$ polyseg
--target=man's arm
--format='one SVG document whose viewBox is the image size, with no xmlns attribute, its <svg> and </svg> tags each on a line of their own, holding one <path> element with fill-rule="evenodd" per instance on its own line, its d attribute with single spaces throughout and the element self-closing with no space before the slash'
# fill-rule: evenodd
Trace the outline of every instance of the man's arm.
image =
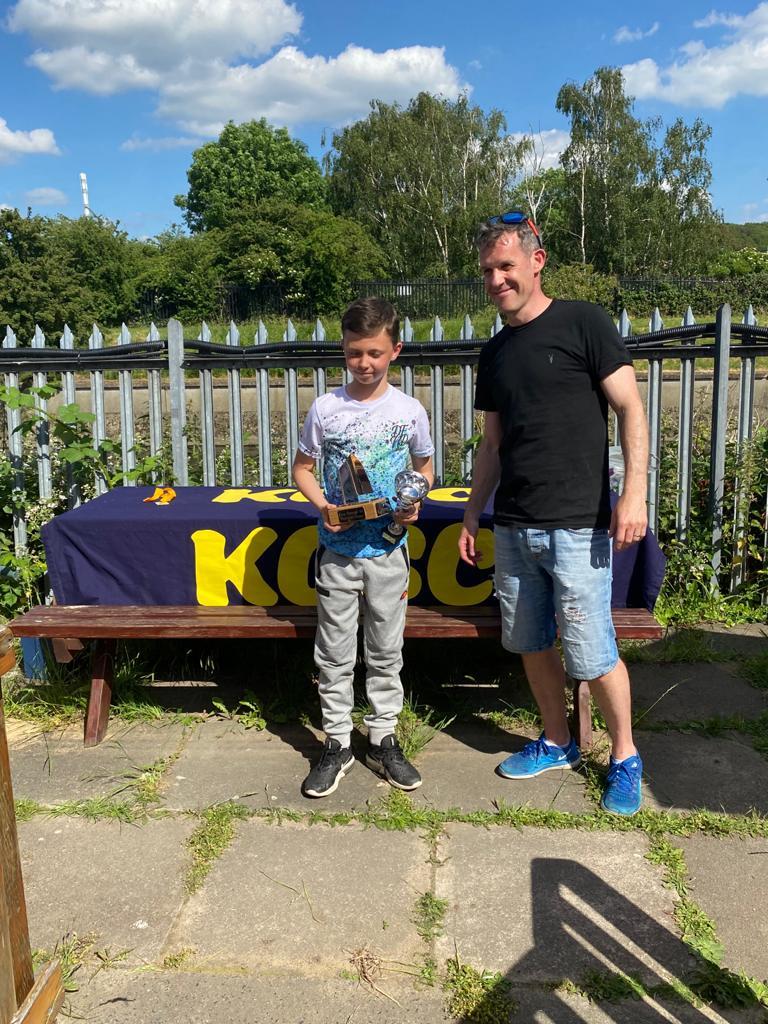
<svg viewBox="0 0 768 1024">
<path fill-rule="evenodd" d="M 647 529 L 647 509 L 646 505 L 648 460 L 648 426 L 633 367 L 627 365 L 621 367 L 601 381 L 601 387 L 610 405 L 618 417 L 620 440 L 625 466 L 623 490 L 612 513 L 610 531 L 615 550 L 620 551 L 643 538 Z"/>
<path fill-rule="evenodd" d="M 460 557 L 469 564 L 475 565 L 481 555 L 475 546 L 479 525 L 480 516 L 490 496 L 498 484 L 500 477 L 499 449 L 502 435 L 501 420 L 498 412 L 485 412 L 483 436 L 475 456 L 472 481 L 471 495 L 466 507 L 459 542 Z"/>
</svg>

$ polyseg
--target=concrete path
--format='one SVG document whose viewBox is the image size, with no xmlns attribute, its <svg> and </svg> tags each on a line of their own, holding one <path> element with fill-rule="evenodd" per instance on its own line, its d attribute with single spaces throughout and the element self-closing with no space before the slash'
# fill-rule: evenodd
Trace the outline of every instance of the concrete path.
<svg viewBox="0 0 768 1024">
<path fill-rule="evenodd" d="M 303 799 L 299 786 L 320 745 L 314 728 L 295 724 L 248 730 L 233 720 L 112 727 L 102 746 L 85 750 L 79 725 L 44 733 L 11 719 L 9 737 L 32 941 L 41 963 L 56 950 L 73 969 L 68 1008 L 80 1018 L 100 1024 L 219 1024 L 393 1024 L 462 1021 L 578 1023 L 768 1021 L 768 1011 L 738 972 L 762 981 L 768 978 L 768 693 L 745 682 L 741 662 L 633 665 L 638 740 L 647 767 L 646 814 L 627 824 L 598 810 L 600 742 L 586 772 L 550 773 L 528 783 L 507 782 L 493 773 L 495 764 L 534 733 L 477 721 L 454 723 L 433 738 L 417 758 L 425 783 L 410 799 L 393 791 L 359 762 L 334 795 L 320 802 Z M 674 1000 L 674 990 L 706 979 L 705 1000 Z M 701 723 L 722 715 L 739 716 L 725 731 Z"/>
</svg>

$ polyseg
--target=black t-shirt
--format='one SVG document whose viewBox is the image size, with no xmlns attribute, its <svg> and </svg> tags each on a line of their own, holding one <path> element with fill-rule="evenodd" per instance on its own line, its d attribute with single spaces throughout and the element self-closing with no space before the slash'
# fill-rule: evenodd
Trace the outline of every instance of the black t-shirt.
<svg viewBox="0 0 768 1024">
<path fill-rule="evenodd" d="M 500 414 L 502 437 L 500 448 L 501 477 L 494 501 L 494 520 L 501 525 L 543 528 L 605 528 L 610 522 L 608 463 L 607 402 L 599 382 L 621 366 L 633 362 L 610 317 L 599 307 L 586 302 L 554 300 L 546 310 L 526 325 L 506 326 L 483 347 L 478 361 L 475 408 Z"/>
</svg>

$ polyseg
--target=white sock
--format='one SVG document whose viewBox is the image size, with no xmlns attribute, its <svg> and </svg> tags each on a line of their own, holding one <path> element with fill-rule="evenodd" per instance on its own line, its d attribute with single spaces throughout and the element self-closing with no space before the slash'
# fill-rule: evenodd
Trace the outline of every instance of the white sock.
<svg viewBox="0 0 768 1024">
<path fill-rule="evenodd" d="M 552 742 L 548 740 L 545 735 L 544 739 L 545 745 L 550 749 L 565 750 L 570 743 L 570 739 L 565 745 L 560 745 Z"/>
</svg>

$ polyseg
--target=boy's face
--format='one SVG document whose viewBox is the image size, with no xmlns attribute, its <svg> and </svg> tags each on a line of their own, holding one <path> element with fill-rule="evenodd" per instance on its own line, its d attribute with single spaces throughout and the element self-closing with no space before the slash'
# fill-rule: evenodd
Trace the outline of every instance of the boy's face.
<svg viewBox="0 0 768 1024">
<path fill-rule="evenodd" d="M 403 346 L 399 341 L 394 343 L 386 330 L 382 330 L 379 334 L 368 336 L 357 335 L 346 331 L 343 338 L 343 347 L 347 369 L 355 381 L 364 385 L 372 385 L 385 378 L 390 364 L 396 358 Z"/>
</svg>

